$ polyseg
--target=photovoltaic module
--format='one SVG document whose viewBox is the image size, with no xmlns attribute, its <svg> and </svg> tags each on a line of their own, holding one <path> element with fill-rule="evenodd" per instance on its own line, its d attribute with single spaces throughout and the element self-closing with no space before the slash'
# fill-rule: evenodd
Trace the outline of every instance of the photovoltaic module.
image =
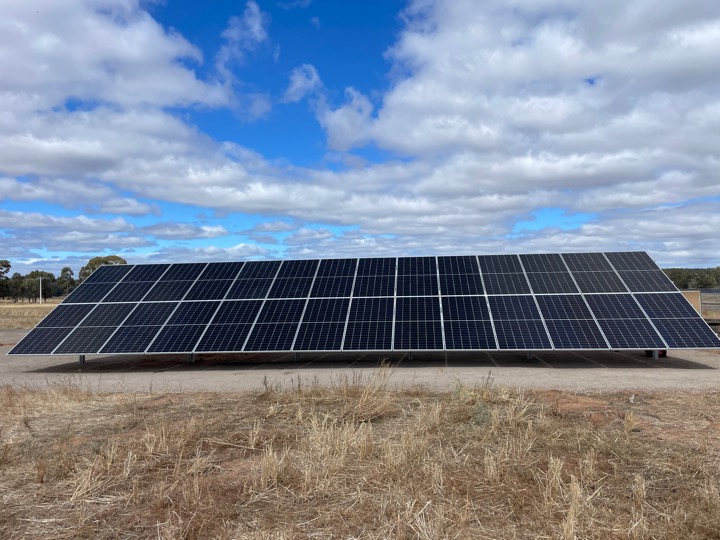
<svg viewBox="0 0 720 540">
<path fill-rule="evenodd" d="M 259 261 L 102 266 L 95 271 L 10 351 L 9 355 L 48 355 L 337 351 L 587 350 L 720 348 L 720 339 L 645 252 L 538 254 Z"/>
</svg>

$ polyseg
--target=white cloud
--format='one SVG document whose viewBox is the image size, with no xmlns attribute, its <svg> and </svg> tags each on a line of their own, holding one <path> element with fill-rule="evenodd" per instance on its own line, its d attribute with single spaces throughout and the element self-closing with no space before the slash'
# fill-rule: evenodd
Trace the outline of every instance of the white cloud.
<svg viewBox="0 0 720 540">
<path fill-rule="evenodd" d="M 228 231 L 222 226 L 207 226 L 209 225 L 198 226 L 187 223 L 168 222 L 158 223 L 141 228 L 141 232 L 155 238 L 167 240 L 184 240 L 206 238 L 215 238 L 228 235 Z"/>
<path fill-rule="evenodd" d="M 512 1 L 432 0 L 412 2 L 404 14 L 405 25 L 386 57 L 392 65 L 387 92 L 363 94 L 349 85 L 340 104 L 330 102 L 336 89 L 325 88 L 316 69 L 308 63 L 293 70 L 284 99 L 296 102 L 314 93 L 313 109 L 336 159 L 355 167 L 305 168 L 269 161 L 246 147 L 214 141 L 169 111 L 177 106 L 238 106 L 251 119 L 268 113 L 271 104 L 261 91 L 233 96 L 227 86 L 199 80 L 192 68 L 203 60 L 200 51 L 181 36 L 163 29 L 135 0 L 104 0 L 102 13 L 93 2 L 41 3 L 41 17 L 19 0 L 6 5 L 0 29 L 0 65 L 0 193 L 3 200 L 49 202 L 80 211 L 140 215 L 156 212 L 155 200 L 201 207 L 210 213 L 263 215 L 267 222 L 245 233 L 254 238 L 276 232 L 295 232 L 284 245 L 291 256 L 371 255 L 376 254 L 647 249 L 664 264 L 718 264 L 717 200 L 720 177 L 720 98 L 716 53 L 720 48 L 720 5 L 700 1 L 651 3 L 640 0 L 581 3 L 569 0 Z M 169 248 L 153 246 L 147 236 L 176 241 L 224 236 L 224 231 L 183 224 L 155 223 L 155 233 L 132 227 L 127 219 L 109 220 L 18 212 L 0 215 L 0 235 L 19 257 L 29 258 L 29 250 L 153 249 L 158 260 L 203 260 L 270 255 L 251 243 L 228 248 Z M 217 64 L 231 82 L 234 63 L 268 40 L 267 19 L 254 1 L 229 25 Z M 514 225 L 542 206 L 595 214 L 594 220 L 570 231 L 548 228 L 511 236 Z M 397 158 L 370 163 L 361 146 Z M 349 232 L 331 234 L 337 224 L 353 227 Z"/>
<path fill-rule="evenodd" d="M 246 3 L 244 11 L 241 17 L 234 16 L 230 18 L 227 28 L 222 33 L 225 42 L 219 51 L 216 58 L 216 67 L 223 80 L 231 82 L 235 79 L 232 71 L 232 64 L 242 62 L 245 57 L 246 52 L 254 50 L 258 45 L 268 39 L 267 27 L 269 23 L 269 16 L 261 10 L 255 1 L 250 0 Z"/>
<path fill-rule="evenodd" d="M 307 95 L 317 91 L 322 87 L 322 82 L 315 67 L 309 64 L 304 64 L 293 69 L 290 75 L 290 80 L 289 85 L 285 92 L 283 99 L 286 102 L 298 102 Z"/>
</svg>

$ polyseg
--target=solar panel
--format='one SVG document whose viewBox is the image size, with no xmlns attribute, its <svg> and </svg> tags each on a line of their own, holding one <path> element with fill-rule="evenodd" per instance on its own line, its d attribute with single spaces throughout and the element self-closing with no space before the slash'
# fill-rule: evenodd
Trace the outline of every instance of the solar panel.
<svg viewBox="0 0 720 540">
<path fill-rule="evenodd" d="M 224 263 L 209 263 L 199 277 L 200 280 L 222 280 L 227 279 L 232 280 L 237 278 L 245 263 L 241 262 L 228 262 Z"/>
<path fill-rule="evenodd" d="M 96 327 L 77 327 L 54 351 L 55 354 L 82 354 L 98 352 L 115 331 L 117 327 Z"/>
<path fill-rule="evenodd" d="M 121 326 L 107 342 L 100 352 L 105 354 L 112 353 L 141 353 L 145 351 L 154 338 L 162 328 L 161 326 L 151 325 L 153 326 Z"/>
<path fill-rule="evenodd" d="M 12 349 L 9 354 L 112 354 L 217 352 L 473 350 L 720 348 L 720 340 L 644 252 L 606 253 L 497 255 L 228 262 L 101 266 Z"/>
<path fill-rule="evenodd" d="M 136 304 L 98 304 L 90 314 L 79 323 L 79 326 L 119 326 L 136 306 Z"/>
<path fill-rule="evenodd" d="M 573 273 L 573 277 L 579 288 L 580 292 L 585 293 L 600 293 L 623 292 L 629 291 L 620 278 L 615 272 L 605 271 L 578 271 Z"/>
<path fill-rule="evenodd" d="M 193 285 L 193 281 L 168 281 L 155 283 L 153 287 L 143 299 L 147 301 L 175 301 L 182 300 Z"/>
<path fill-rule="evenodd" d="M 603 253 L 569 253 L 567 254 L 562 254 L 562 257 L 567 266 L 572 272 L 577 272 L 614 271 L 613 267 Z"/>
</svg>

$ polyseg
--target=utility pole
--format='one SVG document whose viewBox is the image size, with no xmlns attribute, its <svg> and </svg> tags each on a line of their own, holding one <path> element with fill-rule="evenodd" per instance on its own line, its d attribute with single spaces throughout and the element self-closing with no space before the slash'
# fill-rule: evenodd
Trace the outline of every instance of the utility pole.
<svg viewBox="0 0 720 540">
<path fill-rule="evenodd" d="M 39 303 L 41 304 L 43 303 L 42 290 L 42 277 L 39 277 Z"/>
</svg>

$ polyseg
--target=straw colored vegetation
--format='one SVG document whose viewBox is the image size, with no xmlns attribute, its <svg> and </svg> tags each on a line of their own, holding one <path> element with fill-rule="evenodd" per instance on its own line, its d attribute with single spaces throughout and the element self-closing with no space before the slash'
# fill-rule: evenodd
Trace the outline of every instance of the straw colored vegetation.
<svg viewBox="0 0 720 540">
<path fill-rule="evenodd" d="M 28 329 L 32 328 L 50 312 L 62 299 L 52 298 L 42 304 L 36 303 L 26 303 L 24 302 L 14 303 L 10 301 L 0 300 L 0 329 Z"/>
<path fill-rule="evenodd" d="M 718 414 L 720 410 L 720 394 L 620 394 L 587 396 L 560 392 L 523 392 L 494 387 L 490 383 L 439 394 L 419 388 L 389 388 L 385 368 L 373 380 L 339 380 L 328 388 L 298 380 L 292 388 L 267 387 L 246 394 L 100 394 L 69 383 L 44 389 L 0 388 L 0 538 L 246 538 L 250 539 L 321 538 L 420 539 L 467 538 L 718 538 L 720 519 Z"/>
</svg>

